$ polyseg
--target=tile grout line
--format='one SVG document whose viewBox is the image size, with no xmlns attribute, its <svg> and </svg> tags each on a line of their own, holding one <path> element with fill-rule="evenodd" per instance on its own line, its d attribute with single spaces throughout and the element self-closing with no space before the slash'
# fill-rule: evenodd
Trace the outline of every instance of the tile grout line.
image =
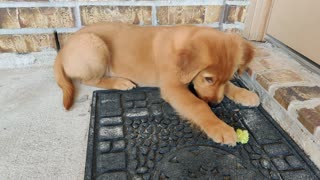
<svg viewBox="0 0 320 180">
<path fill-rule="evenodd" d="M 80 20 L 77 22 L 76 23 L 77 26 L 81 26 L 80 27 L 64 28 L 31 28 L 13 29 L 0 29 L 0 35 L 14 35 L 33 34 L 39 34 L 52 33 L 56 30 L 58 33 L 62 33 L 64 32 L 66 33 L 70 32 L 74 32 L 78 30 L 82 27 L 81 22 L 81 17 Z M 212 27 L 216 28 L 220 26 L 220 23 L 218 22 L 214 22 L 216 23 L 204 24 L 194 24 L 192 25 L 201 26 L 205 26 Z M 152 25 L 158 25 L 156 17 L 152 17 Z M 239 28 L 239 26 L 233 24 L 231 25 L 230 23 L 229 28 Z M 170 25 L 160 25 L 163 26 L 172 26 Z"/>
<path fill-rule="evenodd" d="M 212 5 L 223 5 L 223 4 L 225 0 L 202 0 L 198 1 L 190 0 L 185 0 L 183 1 L 123 1 L 95 2 L 18 2 L 1 2 L 0 4 L 0 8 L 4 8 L 33 7 L 73 7 L 77 4 L 79 6 L 183 6 L 183 5 L 187 6 L 191 6 Z M 241 5 L 244 3 L 239 3 L 237 4 Z"/>
<path fill-rule="evenodd" d="M 119 1 L 97 2 L 78 2 L 80 1 L 72 2 L 59 2 L 51 1 L 51 0 L 47 2 L 1 2 L 0 4 L 0 8 L 21 7 L 73 7 L 76 3 L 80 6 L 114 6 L 144 6 L 142 5 L 151 6 L 176 6 L 185 5 L 189 6 L 194 5 L 194 6 L 201 5 L 221 5 L 228 4 L 226 5 L 246 6 L 250 4 L 250 2 L 248 1 L 241 1 L 219 0 L 204 0 L 196 1 L 192 0 L 168 1 L 163 0 L 161 1 L 135 1 L 134 0 L 130 1 Z"/>
<path fill-rule="evenodd" d="M 219 28 L 222 32 L 223 29 L 223 25 L 225 17 L 225 14 L 227 10 L 226 5 L 227 7 L 226 2 L 226 0 L 224 0 L 222 7 L 223 6 L 219 19 L 220 17 L 219 22 Z"/>
<path fill-rule="evenodd" d="M 295 82 L 279 83 L 271 84 L 268 89 L 268 93 L 273 97 L 274 96 L 276 91 L 281 88 L 291 87 L 295 86 L 299 86 L 312 87 L 317 86 L 317 84 L 312 82 L 306 81 L 297 81 L 299 82 Z M 260 84 L 258 81 L 256 82 Z"/>
<path fill-rule="evenodd" d="M 320 98 L 311 98 L 311 99 L 303 101 L 294 100 L 290 102 L 290 104 L 288 106 L 287 110 L 290 114 L 297 111 L 303 108 L 312 109 L 320 105 Z M 295 118 L 297 118 L 296 116 Z"/>
<path fill-rule="evenodd" d="M 229 5 L 244 6 L 246 6 L 250 4 L 250 1 L 238 1 L 226 0 L 226 4 Z"/>
<path fill-rule="evenodd" d="M 58 33 L 65 32 L 74 32 L 78 30 L 80 28 L 74 27 L 72 28 L 31 28 L 13 29 L 0 29 L 0 35 L 15 35 L 32 34 L 39 34 L 52 33 L 56 30 Z"/>
<path fill-rule="evenodd" d="M 153 26 L 157 26 L 158 24 L 157 14 L 157 10 L 156 6 L 152 6 L 152 10 L 151 14 L 152 12 L 151 18 L 152 16 L 152 24 Z"/>
<path fill-rule="evenodd" d="M 76 26 L 77 28 L 81 28 L 82 24 L 81 15 L 80 6 L 77 1 L 76 4 L 74 11 L 74 14 Z"/>
</svg>

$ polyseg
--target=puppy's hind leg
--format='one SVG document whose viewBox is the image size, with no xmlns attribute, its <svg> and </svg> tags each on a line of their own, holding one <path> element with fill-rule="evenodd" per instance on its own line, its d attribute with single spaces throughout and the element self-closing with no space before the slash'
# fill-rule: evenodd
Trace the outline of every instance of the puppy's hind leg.
<svg viewBox="0 0 320 180">
<path fill-rule="evenodd" d="M 126 90 L 134 88 L 136 85 L 129 80 L 124 78 L 114 77 L 106 77 L 105 75 L 109 73 L 110 69 L 111 62 L 110 57 L 110 52 L 107 44 L 101 39 L 97 35 L 90 33 L 81 33 L 76 35 L 75 35 L 63 49 L 68 58 L 63 62 L 66 73 L 72 78 L 80 80 L 84 84 L 101 88 L 108 89 L 113 89 Z"/>
<path fill-rule="evenodd" d="M 126 90 L 129 90 L 136 87 L 136 85 L 132 82 L 129 80 L 124 78 L 114 77 L 103 77 L 99 79 L 95 79 L 86 81 L 82 81 L 84 84 L 101 88 L 108 89 Z"/>
</svg>

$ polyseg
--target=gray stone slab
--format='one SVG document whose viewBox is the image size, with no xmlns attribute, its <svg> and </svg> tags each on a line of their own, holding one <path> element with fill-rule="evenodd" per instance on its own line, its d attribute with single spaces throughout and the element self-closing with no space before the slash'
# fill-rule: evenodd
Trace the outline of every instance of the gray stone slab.
<svg viewBox="0 0 320 180">
<path fill-rule="evenodd" d="M 126 156 L 124 152 L 119 152 L 121 153 L 111 153 L 101 154 L 97 156 L 97 160 L 96 166 L 98 174 L 99 173 L 103 173 L 111 171 L 120 170 L 125 170 L 126 166 Z"/>
<path fill-rule="evenodd" d="M 99 139 L 104 140 L 108 140 L 122 138 L 124 137 L 123 128 L 123 126 L 110 126 L 106 127 L 101 127 L 99 130 Z"/>
</svg>

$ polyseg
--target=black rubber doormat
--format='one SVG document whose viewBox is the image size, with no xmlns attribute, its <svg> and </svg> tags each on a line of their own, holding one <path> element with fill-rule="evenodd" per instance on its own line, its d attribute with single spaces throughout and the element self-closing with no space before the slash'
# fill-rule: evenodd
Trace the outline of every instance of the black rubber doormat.
<svg viewBox="0 0 320 180">
<path fill-rule="evenodd" d="M 97 91 L 93 93 L 92 112 L 89 134 L 85 175 L 85 179 L 112 180 L 132 179 L 141 180 L 158 179 L 162 180 L 169 179 L 177 180 L 200 179 L 280 179 L 295 180 L 320 179 L 320 172 L 307 157 L 303 152 L 290 138 L 265 112 L 262 108 L 248 108 L 237 105 L 226 98 L 219 106 L 211 108 L 217 116 L 235 128 L 247 129 L 251 135 L 248 144 L 243 145 L 239 144 L 235 147 L 222 146 L 213 142 L 198 130 L 190 127 L 186 121 L 181 120 L 169 104 L 162 100 L 158 88 L 139 88 L 129 91 Z"/>
</svg>

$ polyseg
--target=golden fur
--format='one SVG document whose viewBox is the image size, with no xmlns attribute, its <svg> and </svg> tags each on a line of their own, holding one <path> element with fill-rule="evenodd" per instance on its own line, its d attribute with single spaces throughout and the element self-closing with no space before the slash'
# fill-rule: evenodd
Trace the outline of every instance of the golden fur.
<svg viewBox="0 0 320 180">
<path fill-rule="evenodd" d="M 72 106 L 75 89 L 71 79 L 78 79 L 85 84 L 102 88 L 126 90 L 139 86 L 155 86 L 160 87 L 162 97 L 176 109 L 178 113 L 200 128 L 211 138 L 216 142 L 231 145 L 235 145 L 237 139 L 234 129 L 216 117 L 206 102 L 219 103 L 225 95 L 236 102 L 249 106 L 255 106 L 259 104 L 259 99 L 257 95 L 251 92 L 233 85 L 229 81 L 236 71 L 243 72 L 253 57 L 254 51 L 251 45 L 236 35 L 228 34 L 206 27 L 189 26 L 157 27 L 145 27 L 116 23 L 100 23 L 83 28 L 73 35 L 62 48 L 58 54 L 54 65 L 56 81 L 63 91 L 63 105 L 67 110 Z M 200 99 L 195 96 L 188 90 L 187 85 L 192 82 Z"/>
</svg>

